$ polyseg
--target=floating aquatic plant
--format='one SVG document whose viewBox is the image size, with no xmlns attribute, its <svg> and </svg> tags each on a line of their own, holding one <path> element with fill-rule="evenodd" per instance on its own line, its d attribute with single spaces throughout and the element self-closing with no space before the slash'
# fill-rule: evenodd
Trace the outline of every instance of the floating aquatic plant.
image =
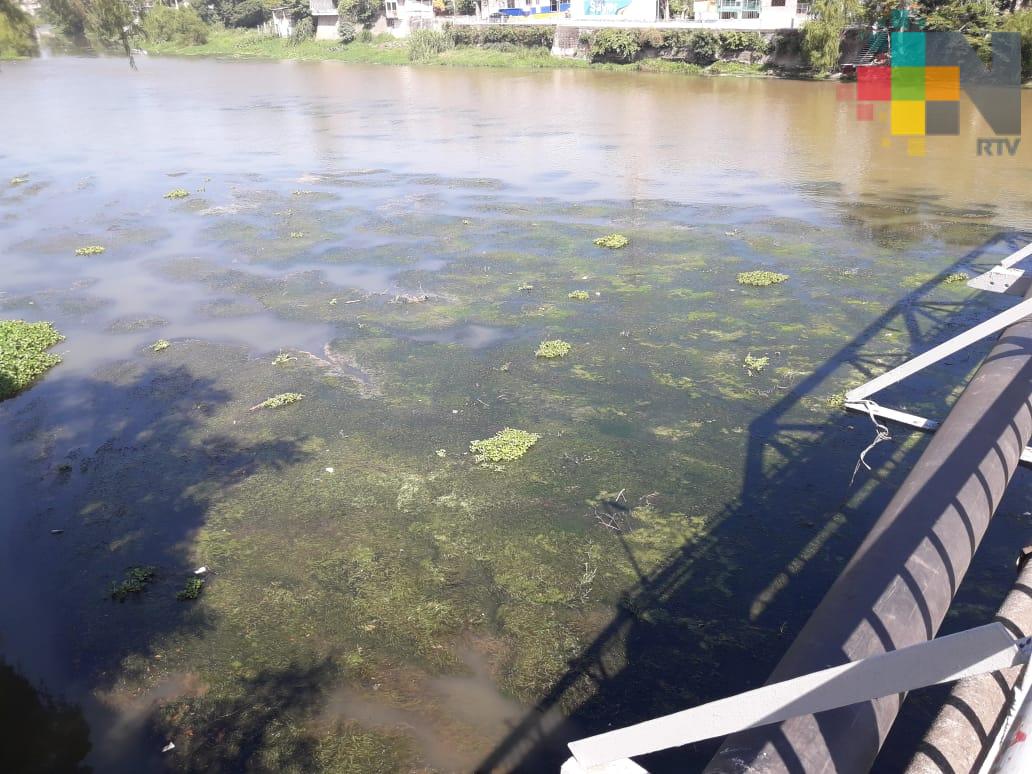
<svg viewBox="0 0 1032 774">
<path fill-rule="evenodd" d="M 304 232 L 297 231 L 289 233 L 292 239 L 301 239 L 305 236 Z"/>
<path fill-rule="evenodd" d="M 28 178 L 23 176 L 17 176 L 10 179 L 10 185 L 14 186 L 22 184 L 28 182 Z"/>
<path fill-rule="evenodd" d="M 943 281 L 946 284 L 954 284 L 967 282 L 970 279 L 968 275 L 962 272 L 953 272 L 946 276 Z"/>
<path fill-rule="evenodd" d="M 289 392 L 276 395 L 267 399 L 251 408 L 253 410 L 268 408 L 279 408 L 299 402 L 304 398 L 304 394 Z"/>
<path fill-rule="evenodd" d="M 571 351 L 571 346 L 568 342 L 561 340 L 548 340 L 540 343 L 536 353 L 537 357 L 550 359 L 563 357 Z"/>
<path fill-rule="evenodd" d="M 769 357 L 764 356 L 760 357 L 754 357 L 751 353 L 746 355 L 743 365 L 750 374 L 761 372 L 769 363 Z"/>
<path fill-rule="evenodd" d="M 584 290 L 577 290 L 569 293 L 568 298 L 575 300 L 587 300 L 589 297 L 589 293 Z"/>
<path fill-rule="evenodd" d="M 510 428 L 505 428 L 489 439 L 471 441 L 470 451 L 474 453 L 477 462 L 505 462 L 518 460 L 542 437 L 537 434 Z"/>
<path fill-rule="evenodd" d="M 106 249 L 102 246 L 96 245 L 87 246 L 81 247 L 75 250 L 75 254 L 78 256 L 87 256 L 98 255 L 104 253 Z"/>
<path fill-rule="evenodd" d="M 160 352 L 170 347 L 171 346 L 169 341 L 164 339 L 160 339 L 151 345 L 150 349 L 154 352 Z"/>
<path fill-rule="evenodd" d="M 176 595 L 177 600 L 184 601 L 193 600 L 197 599 L 200 595 L 205 583 L 201 578 L 194 577 L 187 580 L 183 587 Z"/>
<path fill-rule="evenodd" d="M 763 287 L 781 283 L 789 279 L 788 275 L 780 273 L 762 270 L 741 272 L 737 276 L 737 282 L 742 285 Z"/>
<path fill-rule="evenodd" d="M 188 197 L 190 195 L 189 192 L 181 188 L 177 188 L 165 194 L 163 198 L 168 199 L 180 199 Z"/>
<path fill-rule="evenodd" d="M 534 285 L 529 283 L 523 283 L 516 289 L 520 292 L 529 292 L 534 290 Z"/>
<path fill-rule="evenodd" d="M 600 237 L 594 240 L 595 245 L 611 249 L 618 249 L 624 247 L 629 243 L 629 239 L 621 234 L 616 233 Z"/>
<path fill-rule="evenodd" d="M 26 388 L 50 368 L 61 362 L 60 357 L 45 351 L 65 338 L 48 322 L 31 323 L 19 320 L 12 321 L 0 321 L 0 401 L 13 396 Z"/>
<path fill-rule="evenodd" d="M 297 359 L 296 356 L 292 355 L 288 353 L 279 353 L 273 361 L 273 365 L 279 366 L 284 365 L 292 361 Z"/>
<path fill-rule="evenodd" d="M 128 568 L 125 578 L 118 583 L 113 583 L 110 592 L 110 596 L 117 601 L 123 601 L 131 594 L 141 593 L 153 579 L 156 573 L 154 567 L 138 566 Z"/>
</svg>

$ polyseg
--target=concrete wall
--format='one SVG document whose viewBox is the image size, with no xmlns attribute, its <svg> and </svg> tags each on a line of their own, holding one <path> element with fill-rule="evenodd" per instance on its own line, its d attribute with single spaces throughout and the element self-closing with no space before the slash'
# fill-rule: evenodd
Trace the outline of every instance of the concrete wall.
<svg viewBox="0 0 1032 774">
<path fill-rule="evenodd" d="M 338 36 L 337 27 L 338 15 L 321 14 L 315 17 L 316 25 L 316 31 L 315 38 L 321 40 L 337 40 Z"/>
</svg>

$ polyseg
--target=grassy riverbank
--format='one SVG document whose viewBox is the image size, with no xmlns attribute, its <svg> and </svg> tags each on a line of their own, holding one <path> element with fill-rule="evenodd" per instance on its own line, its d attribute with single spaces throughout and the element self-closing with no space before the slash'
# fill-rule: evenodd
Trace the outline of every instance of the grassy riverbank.
<svg viewBox="0 0 1032 774">
<path fill-rule="evenodd" d="M 172 43 L 150 43 L 145 46 L 148 53 L 158 55 L 228 57 L 237 58 L 258 58 L 309 61 L 325 60 L 388 65 L 413 64 L 406 41 L 382 35 L 370 42 L 354 42 L 345 46 L 336 41 L 310 40 L 294 43 L 288 39 L 268 37 L 253 31 L 219 30 L 212 33 L 206 43 L 198 45 L 183 45 Z M 498 47 L 477 47 L 459 46 L 415 63 L 424 65 L 532 69 L 591 69 L 702 74 L 760 74 L 761 67 L 733 62 L 718 62 L 707 69 L 694 64 L 656 59 L 647 59 L 629 64 L 591 63 L 584 60 L 554 57 L 547 48 L 514 46 Z"/>
</svg>

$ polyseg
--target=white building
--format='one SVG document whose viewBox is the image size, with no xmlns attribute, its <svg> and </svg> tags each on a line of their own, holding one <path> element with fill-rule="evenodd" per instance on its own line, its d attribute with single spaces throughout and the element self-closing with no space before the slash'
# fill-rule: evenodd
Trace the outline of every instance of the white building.
<svg viewBox="0 0 1032 774">
<path fill-rule="evenodd" d="M 747 29 L 753 27 L 760 29 L 785 29 L 799 27 L 807 18 L 810 7 L 810 0 L 694 0 L 695 20 L 719 27 L 725 27 L 732 23 L 737 29 Z"/>
<path fill-rule="evenodd" d="M 432 0 L 385 0 L 385 10 L 386 24 L 395 34 L 406 35 L 414 28 L 431 25 L 434 16 Z"/>
<path fill-rule="evenodd" d="M 309 0 L 311 11 L 315 25 L 315 38 L 323 40 L 338 40 L 337 25 L 338 21 L 337 0 Z"/>
<path fill-rule="evenodd" d="M 482 17 L 487 18 L 493 16 L 520 17 L 525 18 L 530 17 L 534 21 L 541 21 L 550 20 L 549 16 L 554 14 L 556 18 L 565 18 L 571 9 L 571 0 L 483 0 L 479 5 Z"/>
</svg>

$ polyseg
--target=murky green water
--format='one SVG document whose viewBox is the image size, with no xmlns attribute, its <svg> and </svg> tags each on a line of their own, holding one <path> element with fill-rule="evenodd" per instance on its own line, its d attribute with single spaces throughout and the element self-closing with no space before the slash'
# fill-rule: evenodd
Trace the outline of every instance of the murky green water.
<svg viewBox="0 0 1032 774">
<path fill-rule="evenodd" d="M 398 771 L 545 770 L 561 761 L 565 741 L 752 687 L 762 681 L 891 494 L 922 441 L 901 431 L 870 455 L 877 469 L 849 480 L 872 427 L 836 407 L 837 394 L 1008 303 L 941 280 L 952 271 L 977 272 L 1020 245 L 1030 226 L 1029 158 L 977 159 L 978 119 L 971 114 L 964 137 L 929 141 L 924 159 L 882 144 L 886 123 L 858 124 L 833 85 L 724 79 L 146 60 L 134 75 L 119 61 L 60 59 L 4 66 L 0 95 L 9 110 L 0 129 L 0 307 L 5 318 L 51 320 L 64 334 L 63 363 L 28 393 L 0 405 L 0 583 L 0 654 L 29 731 L 99 771 Z M 987 620 L 1008 587 L 1014 551 L 1028 535 L 1026 480 L 1020 473 L 963 589 L 950 627 Z M 892 392 L 892 403 L 941 415 L 953 388 L 979 360 L 975 350 Z M 478 466 L 468 446 L 508 426 L 541 435 L 521 461 Z M 884 756 L 886 770 L 898 768 L 934 697 L 919 694 Z M 108 593 L 133 565 L 156 568 L 152 584 L 120 604 Z M 656 770 L 699 768 L 714 748 L 704 744 L 650 762 Z M 761 289 L 737 285 L 736 273 L 756 268 L 787 273 L 787 283 Z M 209 568 L 199 601 L 175 599 L 197 566 Z M 249 410 L 268 397 L 292 391 L 305 399 L 280 409 Z M 561 360 L 533 356 L 546 338 L 573 345 Z M 631 239 L 620 251 L 595 247 L 593 239 L 616 232 Z M 769 358 L 762 371 L 745 369 L 745 357 Z M 74 255 L 84 245 L 105 246 L 99 256 Z M 42 701 L 40 687 L 70 708 Z"/>
</svg>

